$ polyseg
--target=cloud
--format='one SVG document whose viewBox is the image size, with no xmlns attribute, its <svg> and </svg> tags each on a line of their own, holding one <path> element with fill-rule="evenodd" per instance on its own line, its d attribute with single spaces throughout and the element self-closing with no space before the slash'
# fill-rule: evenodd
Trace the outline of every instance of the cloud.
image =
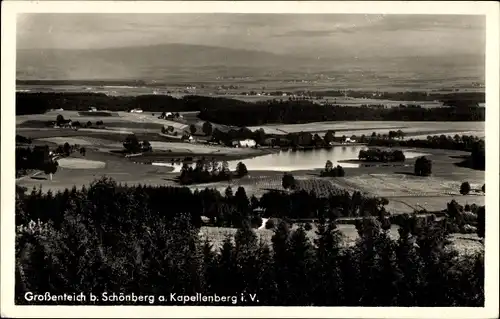
<svg viewBox="0 0 500 319">
<path fill-rule="evenodd" d="M 24 14 L 19 17 L 17 38 L 18 48 L 64 48 L 83 49 L 137 46 L 177 43 L 208 45 L 239 49 L 257 50 L 281 54 L 292 54 L 315 57 L 337 55 L 349 56 L 364 55 L 402 56 L 410 54 L 457 54 L 484 53 L 485 35 L 485 17 L 475 16 L 430 15 L 332 14 Z"/>
</svg>

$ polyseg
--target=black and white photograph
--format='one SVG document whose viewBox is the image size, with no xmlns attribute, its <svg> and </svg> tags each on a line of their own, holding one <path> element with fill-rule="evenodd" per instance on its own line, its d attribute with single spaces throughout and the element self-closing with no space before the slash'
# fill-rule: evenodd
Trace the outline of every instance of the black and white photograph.
<svg viewBox="0 0 500 319">
<path fill-rule="evenodd" d="M 263 316 L 353 316 L 359 308 L 378 307 L 376 311 L 356 316 L 399 316 L 382 312 L 383 307 L 406 307 L 406 315 L 441 317 L 441 307 L 455 307 L 454 316 L 492 318 L 498 316 L 498 265 L 498 41 L 489 36 L 498 34 L 498 2 L 440 3 L 445 9 L 414 13 L 400 2 L 397 10 L 381 2 L 358 3 L 350 12 L 341 5 L 274 2 L 267 13 L 265 3 L 167 3 L 84 2 L 26 3 L 25 11 L 18 0 L 9 10 L 10 24 L 2 22 L 2 241 L 8 237 L 9 255 L 2 246 L 2 276 L 12 284 L 2 284 L 3 314 L 12 318 L 17 311 L 40 317 L 49 306 L 68 310 L 53 316 L 82 316 L 89 306 L 140 306 L 120 308 L 121 316 L 146 316 L 158 306 L 177 306 L 176 316 L 186 307 L 205 317 L 227 316 L 227 308 L 234 317 Z M 431 310 L 415 313 L 411 307 Z M 348 307 L 341 312 L 329 307 Z"/>
</svg>

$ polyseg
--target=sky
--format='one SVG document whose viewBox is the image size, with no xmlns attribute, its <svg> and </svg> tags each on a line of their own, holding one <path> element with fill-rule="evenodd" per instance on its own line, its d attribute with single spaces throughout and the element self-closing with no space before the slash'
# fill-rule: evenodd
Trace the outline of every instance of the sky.
<svg viewBox="0 0 500 319">
<path fill-rule="evenodd" d="M 38 13 L 19 15 L 17 23 L 17 49 L 61 48 L 66 49 L 92 49 L 116 47 L 142 46 L 173 43 L 207 45 L 238 49 L 255 50 L 281 54 L 291 54 L 299 56 L 362 56 L 382 56 L 387 57 L 420 56 L 485 55 L 485 18 L 480 16 L 446 15 L 400 15 L 291 14 L 125 14 Z"/>
</svg>

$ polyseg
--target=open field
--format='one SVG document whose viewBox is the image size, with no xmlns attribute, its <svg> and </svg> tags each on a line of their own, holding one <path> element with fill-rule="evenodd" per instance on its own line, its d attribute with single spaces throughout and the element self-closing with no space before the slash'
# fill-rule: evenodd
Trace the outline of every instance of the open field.
<svg viewBox="0 0 500 319">
<path fill-rule="evenodd" d="M 432 135 L 431 132 L 453 132 L 454 135 L 457 132 L 476 132 L 484 134 L 485 126 L 485 122 L 424 122 L 402 121 L 343 121 L 341 122 L 320 122 L 301 124 L 273 124 L 249 127 L 252 130 L 263 128 L 266 133 L 271 134 L 283 135 L 296 132 L 325 132 L 328 130 L 334 130 L 338 136 L 344 135 L 349 136 L 353 134 L 360 135 L 364 134 L 369 135 L 373 132 L 383 134 L 387 134 L 389 130 L 401 130 L 406 133 L 410 133 L 415 134 L 419 132 L 426 132 L 427 135 Z"/>
<path fill-rule="evenodd" d="M 75 144 L 83 146 L 95 145 L 95 143 L 92 143 L 88 138 L 75 136 L 76 137 L 65 137 L 57 136 L 55 137 L 39 138 L 38 141 L 47 142 L 59 145 L 62 145 L 67 142 L 71 145 L 75 145 Z"/>
<path fill-rule="evenodd" d="M 453 245 L 459 252 L 467 254 L 479 251 L 484 250 L 484 246 L 480 242 L 478 237 L 474 234 L 453 234 L 451 237 Z M 229 235 L 233 241 L 237 230 L 232 228 L 214 227 L 201 227 L 200 234 L 203 241 L 207 237 L 213 245 L 213 249 L 218 250 L 220 249 L 225 238 Z M 353 245 L 358 237 L 358 235 L 354 225 L 339 224 L 338 228 L 343 235 L 344 240 L 342 245 Z M 268 244 L 272 250 L 271 239 L 274 231 L 266 229 L 259 229 L 255 231 L 259 239 Z M 312 223 L 312 230 L 305 232 L 312 243 L 316 237 L 316 226 Z M 399 237 L 396 225 L 390 229 L 390 234 L 393 239 L 397 239 Z M 293 225 L 292 230 L 297 228 L 299 226 Z"/>
<path fill-rule="evenodd" d="M 425 177 L 414 176 L 405 174 L 378 174 L 375 173 L 356 176 L 348 176 L 337 179 L 343 179 L 342 184 L 347 187 L 379 196 L 383 197 L 406 196 L 416 196 L 420 197 L 431 196 L 459 196 L 460 181 L 445 179 L 441 177 L 437 177 L 433 176 Z M 472 188 L 481 188 L 483 181 L 479 180 L 473 181 L 469 180 Z M 377 185 L 376 189 L 372 185 Z"/>
<path fill-rule="evenodd" d="M 127 112 L 109 112 L 110 116 L 99 116 L 100 112 L 57 111 L 50 111 L 43 114 L 21 115 L 16 117 L 16 127 L 27 129 L 40 128 L 47 129 L 47 121 L 55 121 L 58 115 L 62 115 L 66 119 L 70 119 L 74 121 L 79 121 L 81 124 L 89 122 L 94 123 L 99 120 L 103 121 L 106 131 L 125 131 L 135 133 L 160 133 L 162 128 L 173 127 L 175 132 L 180 135 L 186 132 L 190 132 L 190 125 L 195 125 L 196 129 L 195 135 L 204 135 L 202 127 L 205 122 L 197 118 L 198 112 L 180 112 L 185 117 L 178 121 L 166 119 L 158 119 L 160 112 L 129 113 Z M 212 123 L 213 128 L 216 128 L 222 131 L 230 130 L 230 126 Z"/>
<path fill-rule="evenodd" d="M 110 130 L 98 129 L 81 129 L 77 130 L 69 129 L 58 129 L 48 128 L 42 129 L 20 128 L 16 128 L 16 133 L 25 137 L 33 139 L 51 138 L 58 137 L 75 137 L 79 136 L 92 137 L 96 137 L 101 138 L 106 140 L 123 141 L 127 137 L 125 136 L 133 133 L 129 131 Z"/>
<path fill-rule="evenodd" d="M 105 162 L 100 161 L 96 161 L 78 158 L 62 158 L 58 160 L 58 162 L 60 167 L 74 169 L 94 169 L 103 168 L 106 166 Z"/>
<path fill-rule="evenodd" d="M 429 211 L 436 211 L 446 209 L 446 204 L 455 199 L 460 205 L 470 204 L 485 205 L 485 195 L 479 190 L 484 183 L 484 172 L 470 170 L 468 169 L 454 168 L 459 172 L 445 174 L 442 165 L 437 165 L 436 173 L 429 177 L 412 176 L 408 169 L 407 172 L 384 174 L 375 173 L 333 178 L 333 182 L 340 187 L 353 191 L 357 190 L 375 196 L 385 197 L 389 200 L 388 211 L 395 213 L 411 212 L 415 209 L 425 209 Z M 471 185 L 472 190 L 470 194 L 464 196 L 459 193 L 460 186 L 463 181 L 468 181 Z M 449 163 L 450 166 L 454 164 Z"/>
<path fill-rule="evenodd" d="M 79 121 L 80 123 L 90 121 L 94 123 L 95 121 L 100 120 L 106 123 L 121 123 L 125 122 L 144 123 L 144 125 L 150 125 L 154 124 L 165 125 L 176 125 L 182 127 L 187 127 L 187 125 L 172 121 L 165 120 L 156 118 L 160 115 L 159 113 L 154 116 L 150 113 L 131 113 L 122 111 L 120 112 L 110 112 L 111 116 L 100 116 L 99 113 L 94 113 L 90 112 L 81 114 L 83 112 L 65 110 L 61 111 L 54 111 L 56 110 L 40 114 L 20 115 L 16 117 L 16 126 L 28 121 L 55 121 L 58 115 L 62 115 L 66 119 L 70 119 L 74 121 Z"/>
</svg>

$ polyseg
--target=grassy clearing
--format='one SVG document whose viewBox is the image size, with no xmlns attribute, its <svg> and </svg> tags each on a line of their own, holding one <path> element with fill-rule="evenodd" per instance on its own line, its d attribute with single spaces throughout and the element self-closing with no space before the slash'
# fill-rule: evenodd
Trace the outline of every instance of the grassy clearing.
<svg viewBox="0 0 500 319">
<path fill-rule="evenodd" d="M 130 129 L 154 129 L 160 132 L 163 125 L 159 123 L 136 122 L 110 122 L 104 121 L 104 126 L 107 128 L 113 128 L 118 127 Z"/>
</svg>

